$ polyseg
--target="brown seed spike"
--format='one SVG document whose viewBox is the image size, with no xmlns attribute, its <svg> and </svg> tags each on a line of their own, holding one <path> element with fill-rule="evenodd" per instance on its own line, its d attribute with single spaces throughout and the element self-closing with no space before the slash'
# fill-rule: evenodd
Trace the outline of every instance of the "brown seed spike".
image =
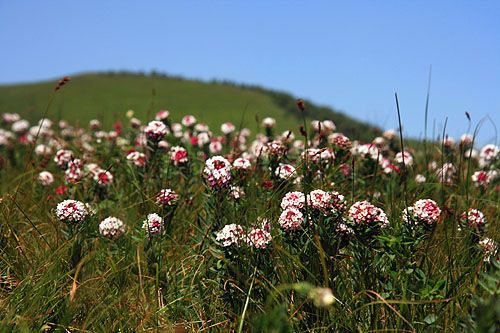
<svg viewBox="0 0 500 333">
<path fill-rule="evenodd" d="M 305 109 L 305 103 L 303 99 L 298 99 L 296 103 L 298 108 L 299 108 L 300 111 L 304 111 Z"/>
</svg>

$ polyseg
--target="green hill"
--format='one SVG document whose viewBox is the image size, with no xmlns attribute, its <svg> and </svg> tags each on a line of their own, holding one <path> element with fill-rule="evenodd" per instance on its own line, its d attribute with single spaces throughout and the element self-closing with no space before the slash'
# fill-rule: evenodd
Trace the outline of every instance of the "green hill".
<svg viewBox="0 0 500 333">
<path fill-rule="evenodd" d="M 167 76 L 153 73 L 149 75 L 128 73 L 93 73 L 73 76 L 70 82 L 57 93 L 48 114 L 49 118 L 58 119 L 62 118 L 85 125 L 90 119 L 96 118 L 101 120 L 105 126 L 110 126 L 115 119 L 123 119 L 127 110 L 134 109 L 136 117 L 144 121 L 152 119 L 157 111 L 163 109 L 169 109 L 175 122 L 186 114 L 193 114 L 200 122 L 204 122 L 216 130 L 222 122 L 230 121 L 239 125 L 243 117 L 243 124 L 253 130 L 259 126 L 257 122 L 268 116 L 276 118 L 278 130 L 294 129 L 296 133 L 303 120 L 295 104 L 296 98 L 286 93 L 268 90 L 260 87 L 234 84 L 229 82 L 206 82 Z M 32 122 L 40 118 L 56 83 L 55 81 L 14 85 L 0 85 L 0 112 L 18 112 Z M 318 106 L 307 100 L 307 120 L 320 119 L 331 119 L 337 124 L 338 130 L 349 136 L 368 140 L 380 132 L 376 127 L 358 121 L 330 108 Z"/>
</svg>

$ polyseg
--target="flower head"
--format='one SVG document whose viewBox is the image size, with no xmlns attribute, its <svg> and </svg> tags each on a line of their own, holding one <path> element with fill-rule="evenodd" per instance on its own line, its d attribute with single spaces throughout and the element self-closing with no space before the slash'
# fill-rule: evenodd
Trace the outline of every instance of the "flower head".
<svg viewBox="0 0 500 333">
<path fill-rule="evenodd" d="M 154 213 L 150 214 L 148 214 L 147 219 L 143 221 L 143 225 L 142 228 L 147 231 L 150 236 L 152 236 L 159 235 L 163 229 L 163 218 L 161 218 L 158 214 Z"/>
<path fill-rule="evenodd" d="M 154 141 L 158 141 L 162 139 L 168 132 L 168 128 L 167 127 L 164 123 L 160 121 L 155 120 L 150 122 L 149 122 L 147 126 L 144 128 L 144 132 L 148 138 Z"/>
<path fill-rule="evenodd" d="M 301 192 L 288 192 L 283 198 L 281 202 L 281 208 L 285 210 L 285 209 L 290 208 L 295 208 L 300 209 L 304 207 L 305 201 L 305 195 Z"/>
<path fill-rule="evenodd" d="M 103 220 L 99 225 L 99 231 L 101 235 L 108 238 L 115 239 L 119 237 L 123 234 L 125 233 L 125 226 L 123 222 L 119 219 L 115 217 L 110 216 Z"/>
<path fill-rule="evenodd" d="M 223 227 L 223 229 L 216 233 L 216 240 L 223 243 L 222 244 L 223 247 L 235 246 L 239 246 L 244 238 L 244 232 L 243 228 L 239 225 L 235 224 L 230 224 Z"/>
<path fill-rule="evenodd" d="M 259 228 L 252 228 L 252 230 L 247 234 L 246 241 L 249 246 L 254 247 L 260 249 L 265 249 L 272 240 L 272 238 L 271 234 L 267 231 L 263 229 Z"/>
<path fill-rule="evenodd" d="M 229 185 L 232 178 L 231 173 L 231 165 L 228 160 L 221 156 L 213 156 L 206 161 L 204 170 L 204 174 L 210 186 L 214 188 L 219 187 L 223 187 Z"/>
<path fill-rule="evenodd" d="M 348 212 L 349 217 L 353 222 L 355 224 L 360 226 L 365 225 L 376 225 L 384 228 L 388 226 L 389 222 L 386 215 L 384 211 L 367 201 L 358 201 L 353 204 L 350 208 Z"/>
<path fill-rule="evenodd" d="M 299 210 L 295 208 L 286 208 L 281 214 L 279 218 L 278 222 L 282 228 L 286 231 L 294 231 L 299 229 L 304 219 L 303 213 Z"/>
<path fill-rule="evenodd" d="M 63 222 L 71 222 L 75 223 L 82 222 L 89 214 L 87 206 L 83 203 L 79 201 L 73 200 L 64 200 L 57 205 L 56 210 L 56 215 L 59 220 Z"/>
<path fill-rule="evenodd" d="M 160 205 L 165 207 L 170 206 L 172 206 L 176 204 L 179 198 L 179 196 L 171 189 L 162 189 L 156 196 L 156 203 Z"/>
</svg>

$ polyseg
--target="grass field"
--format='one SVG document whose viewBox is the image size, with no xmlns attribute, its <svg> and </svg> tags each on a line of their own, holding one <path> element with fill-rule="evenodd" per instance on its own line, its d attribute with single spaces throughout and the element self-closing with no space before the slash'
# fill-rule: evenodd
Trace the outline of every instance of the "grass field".
<svg viewBox="0 0 500 333">
<path fill-rule="evenodd" d="M 0 133 L 0 321 L 1 331 L 42 332 L 463 332 L 498 332 L 500 325 L 499 203 L 500 199 L 499 146 L 474 147 L 474 136 L 425 142 L 411 147 L 392 130 L 367 140 L 340 134 L 326 120 L 316 127 L 300 102 L 293 109 L 281 110 L 260 91 L 211 84 L 204 103 L 180 92 L 206 85 L 200 83 L 121 76 L 82 76 L 58 90 L 48 118 L 36 126 L 36 110 L 30 115 L 23 108 L 48 100 L 53 84 L 26 86 L 32 100 L 12 97 L 24 95 L 21 88 L 1 88 L 5 109 L 31 116 L 31 126 L 17 115 L 4 113 Z M 267 120 L 254 126 L 254 133 L 238 132 L 238 116 L 231 117 L 250 100 L 258 104 L 252 105 L 261 117 L 275 115 L 277 123 Z M 101 106 L 105 100 L 114 111 L 132 108 L 147 118 L 142 127 L 123 117 L 123 127 L 112 130 L 111 117 Z M 203 119 L 202 110 L 216 110 L 231 103 L 234 107 L 206 120 L 212 130 L 180 118 L 185 111 Z M 158 91 L 153 107 L 149 97 L 135 94 L 137 81 Z M 281 134 L 294 118 L 304 127 L 293 137 Z M 150 85 L 157 80 L 177 91 L 160 103 L 160 85 Z M 107 98 L 110 82 L 129 87 L 120 94 Z M 172 111 L 168 118 L 152 121 L 165 102 Z M 57 113 L 68 118 L 82 114 L 81 128 L 73 122 L 58 122 Z M 87 124 L 86 119 L 106 117 L 104 124 Z M 94 96 L 83 105 L 74 104 L 85 95 Z M 219 124 L 233 120 L 233 126 Z"/>
</svg>

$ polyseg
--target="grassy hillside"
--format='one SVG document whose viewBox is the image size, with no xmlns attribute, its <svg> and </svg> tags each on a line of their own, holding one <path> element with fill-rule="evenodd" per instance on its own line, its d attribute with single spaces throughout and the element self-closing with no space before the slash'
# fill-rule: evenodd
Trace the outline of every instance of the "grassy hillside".
<svg viewBox="0 0 500 333">
<path fill-rule="evenodd" d="M 231 121 L 238 125 L 244 115 L 244 125 L 254 130 L 258 125 L 256 121 L 268 116 L 276 118 L 279 130 L 298 129 L 302 121 L 295 105 L 296 98 L 288 94 L 264 89 L 259 87 L 238 85 L 230 83 L 203 82 L 159 75 L 145 75 L 126 73 L 103 73 L 99 74 L 87 74 L 74 76 L 69 84 L 59 91 L 49 111 L 49 116 L 53 118 L 63 118 L 83 124 L 94 118 L 101 119 L 107 127 L 117 118 L 123 118 L 126 111 L 130 109 L 134 110 L 136 117 L 144 121 L 153 117 L 155 112 L 161 109 L 169 109 L 175 121 L 185 114 L 192 114 L 215 129 L 223 122 Z M 43 112 L 55 84 L 55 80 L 40 83 L 0 86 L 0 112 L 17 112 L 31 120 L 37 120 Z M 348 135 L 369 140 L 379 131 L 374 127 L 357 121 L 329 108 L 317 106 L 307 100 L 309 119 L 332 119 L 342 131 Z"/>
</svg>

